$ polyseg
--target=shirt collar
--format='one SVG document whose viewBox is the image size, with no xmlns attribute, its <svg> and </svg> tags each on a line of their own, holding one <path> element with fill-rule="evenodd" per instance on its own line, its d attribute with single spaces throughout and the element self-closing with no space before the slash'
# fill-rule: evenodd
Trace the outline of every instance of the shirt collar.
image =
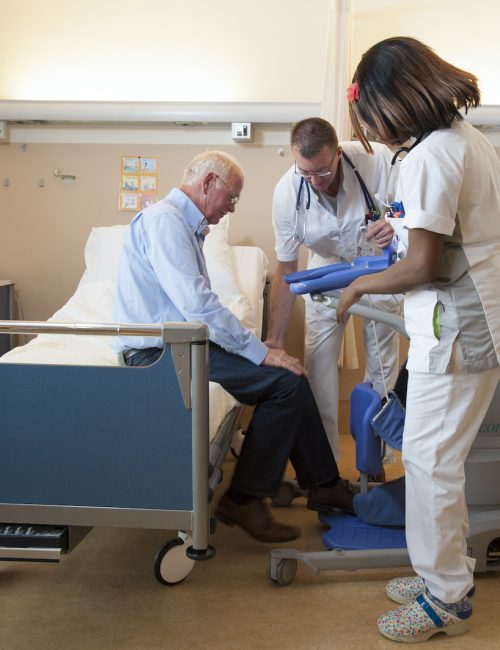
<svg viewBox="0 0 500 650">
<path fill-rule="evenodd" d="M 191 199 L 181 190 L 175 187 L 167 196 L 168 200 L 176 206 L 182 213 L 185 217 L 193 232 L 196 236 L 204 238 L 208 224 L 207 220 Z"/>
</svg>

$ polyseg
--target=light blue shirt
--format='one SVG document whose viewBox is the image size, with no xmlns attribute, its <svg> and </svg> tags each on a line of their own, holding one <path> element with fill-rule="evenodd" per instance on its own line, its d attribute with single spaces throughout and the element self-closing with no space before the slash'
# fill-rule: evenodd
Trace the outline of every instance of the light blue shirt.
<svg viewBox="0 0 500 650">
<path fill-rule="evenodd" d="M 173 189 L 165 198 L 136 215 L 125 234 L 117 278 L 117 285 L 113 303 L 113 320 L 125 323 L 146 323 L 159 324 L 169 321 L 201 322 L 208 327 L 210 340 L 228 351 L 242 356 L 257 364 L 262 363 L 269 349 L 249 330 L 242 326 L 237 318 L 219 302 L 218 298 L 212 291 L 203 252 L 204 231 L 207 226 L 207 220 L 187 195 L 179 189 Z M 161 338 L 145 337 L 124 337 L 117 339 L 115 347 L 120 351 L 131 348 L 164 347 Z"/>
</svg>

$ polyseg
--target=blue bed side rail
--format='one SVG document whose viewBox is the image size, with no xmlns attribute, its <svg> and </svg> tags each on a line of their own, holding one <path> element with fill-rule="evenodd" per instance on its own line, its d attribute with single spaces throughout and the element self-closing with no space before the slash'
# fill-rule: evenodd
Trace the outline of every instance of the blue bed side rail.
<svg viewBox="0 0 500 650">
<path fill-rule="evenodd" d="M 160 326 L 151 325 L 55 323 L 35 323 L 20 321 L 0 321 L 0 331 L 128 335 L 134 333 L 161 336 L 165 342 L 164 352 L 153 365 L 141 367 L 57 365 L 0 363 L 0 504 L 22 504 L 127 509 L 195 511 L 199 500 L 208 508 L 208 331 L 205 326 L 195 323 L 166 323 Z M 193 475 L 200 473 L 200 490 L 193 489 Z M 183 382 L 189 386 L 189 404 L 181 389 Z M 184 365 L 176 360 L 189 359 Z"/>
<path fill-rule="evenodd" d="M 356 278 L 365 275 L 376 273 L 384 270 L 396 262 L 397 256 L 395 249 L 390 245 L 382 251 L 381 255 L 373 256 L 361 256 L 354 258 L 353 263 L 340 263 L 285 275 L 284 279 L 290 286 L 290 291 L 294 294 L 319 293 L 326 291 L 330 291 L 346 287 Z"/>
</svg>

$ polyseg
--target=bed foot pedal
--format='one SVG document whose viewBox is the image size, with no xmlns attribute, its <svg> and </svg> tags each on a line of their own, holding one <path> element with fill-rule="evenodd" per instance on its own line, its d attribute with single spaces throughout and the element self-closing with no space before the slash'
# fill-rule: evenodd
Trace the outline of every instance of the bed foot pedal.
<svg viewBox="0 0 500 650">
<path fill-rule="evenodd" d="M 56 526 L 21 524 L 0 523 L 0 560 L 27 561 L 59 561 L 62 553 L 68 551 L 68 528 L 64 526 Z"/>
</svg>

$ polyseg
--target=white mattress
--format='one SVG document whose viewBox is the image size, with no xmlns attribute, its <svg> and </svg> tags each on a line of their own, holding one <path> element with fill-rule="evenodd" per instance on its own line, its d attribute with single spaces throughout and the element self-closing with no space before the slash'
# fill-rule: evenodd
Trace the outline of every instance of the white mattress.
<svg viewBox="0 0 500 650">
<path fill-rule="evenodd" d="M 122 355 L 115 353 L 110 344 L 111 337 L 61 334 L 59 335 L 39 335 L 28 343 L 14 349 L 0 357 L 1 363 L 12 363 L 70 365 L 123 365 Z M 48 321 L 66 323 L 100 323 L 111 322 L 111 308 L 114 283 L 108 280 L 88 280 L 95 275 L 87 273 L 88 267 L 75 293 L 62 308 L 51 317 Z M 228 246 L 234 268 L 235 280 L 251 307 L 251 313 L 246 315 L 253 321 L 246 324 L 256 331 L 261 331 L 262 321 L 262 305 L 267 266 L 267 261 L 262 251 L 254 247 L 234 247 Z M 213 438 L 226 415 L 238 402 L 218 384 L 209 382 L 209 404 L 210 438 Z"/>
</svg>

